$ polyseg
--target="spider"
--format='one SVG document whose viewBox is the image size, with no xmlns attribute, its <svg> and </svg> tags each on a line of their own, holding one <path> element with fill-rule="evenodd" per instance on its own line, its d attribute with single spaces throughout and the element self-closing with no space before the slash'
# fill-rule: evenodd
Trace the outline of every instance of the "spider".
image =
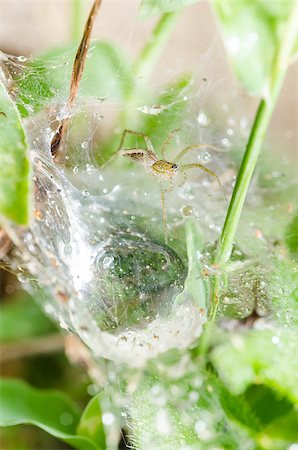
<svg viewBox="0 0 298 450">
<path fill-rule="evenodd" d="M 159 179 L 163 222 L 165 241 L 166 245 L 168 241 L 167 228 L 167 216 L 165 200 L 165 193 L 170 192 L 173 188 L 173 178 L 176 177 L 179 172 L 183 172 L 183 180 L 182 185 L 186 180 L 185 171 L 195 168 L 199 168 L 216 179 L 221 189 L 222 186 L 218 176 L 211 170 L 201 164 L 197 163 L 178 164 L 184 155 L 191 150 L 207 146 L 214 149 L 219 150 L 215 147 L 208 144 L 190 145 L 181 150 L 176 157 L 174 162 L 170 162 L 166 160 L 166 149 L 170 141 L 180 129 L 180 128 L 171 131 L 165 141 L 161 149 L 162 159 L 159 159 L 156 153 L 149 137 L 143 133 L 126 129 L 123 131 L 121 140 L 118 149 L 116 153 L 126 157 L 128 157 L 135 161 L 143 164 L 146 172 L 151 174 Z M 146 148 L 122 148 L 126 137 L 129 134 L 144 138 Z M 162 181 L 166 181 L 170 181 L 171 187 L 170 189 L 165 189 L 162 185 Z"/>
</svg>

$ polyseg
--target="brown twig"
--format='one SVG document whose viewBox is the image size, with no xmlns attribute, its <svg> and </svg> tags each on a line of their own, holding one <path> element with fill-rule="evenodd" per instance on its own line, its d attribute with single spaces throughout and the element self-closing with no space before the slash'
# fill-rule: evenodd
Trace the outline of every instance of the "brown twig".
<svg viewBox="0 0 298 450">
<path fill-rule="evenodd" d="M 46 354 L 64 351 L 64 338 L 60 333 L 55 333 L 49 335 L 13 343 L 1 344 L 0 348 L 1 362 L 3 363 L 12 360 L 21 358 L 30 357 L 40 354 Z"/>
<path fill-rule="evenodd" d="M 101 0 L 95 0 L 86 23 L 82 39 L 76 54 L 73 66 L 70 87 L 69 98 L 68 96 L 67 107 L 68 113 L 72 108 L 75 100 L 78 93 L 80 83 L 83 73 L 85 66 L 86 59 L 90 44 L 92 31 L 95 19 L 101 3 Z M 53 157 L 55 157 L 60 148 L 61 144 L 64 139 L 67 128 L 69 121 L 69 117 L 62 119 L 56 132 L 52 139 L 51 146 L 51 153 Z"/>
<path fill-rule="evenodd" d="M 8 253 L 12 246 L 12 241 L 3 229 L 0 229 L 0 261 Z"/>
</svg>

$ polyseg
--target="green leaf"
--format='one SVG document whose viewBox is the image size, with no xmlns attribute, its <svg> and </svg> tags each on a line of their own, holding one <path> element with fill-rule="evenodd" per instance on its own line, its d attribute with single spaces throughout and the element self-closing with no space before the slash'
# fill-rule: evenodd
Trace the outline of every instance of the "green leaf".
<svg viewBox="0 0 298 450">
<path fill-rule="evenodd" d="M 289 329 L 281 329 L 271 330 L 250 330 L 245 333 L 234 333 L 230 338 L 226 337 L 225 342 L 214 349 L 211 354 L 211 358 L 220 376 L 232 393 L 238 395 L 242 394 L 250 384 L 263 384 L 272 388 L 283 396 L 285 396 L 294 403 L 298 402 L 298 359 L 293 357 L 296 351 L 298 344 L 298 334 L 295 330 Z"/>
<path fill-rule="evenodd" d="M 103 448 L 91 440 L 84 436 L 76 435 L 76 428 L 79 422 L 80 413 L 72 401 L 65 395 L 57 391 L 44 391 L 33 388 L 23 381 L 16 379 L 0 379 L 0 426 L 9 426 L 21 424 L 29 424 L 37 426 L 55 437 L 64 441 L 75 448 L 85 450 L 99 450 Z"/>
<path fill-rule="evenodd" d="M 140 11 L 141 16 L 144 17 L 161 14 L 166 12 L 170 12 L 198 2 L 200 0 L 142 0 Z"/>
<path fill-rule="evenodd" d="M 268 12 L 258 0 L 240 0 L 236 1 L 226 0 L 212 2 L 216 12 L 223 32 L 226 49 L 231 59 L 232 64 L 236 74 L 243 85 L 251 94 L 258 95 L 263 93 L 267 84 L 270 79 L 277 43 L 277 22 Z"/>
<path fill-rule="evenodd" d="M 18 298 L 11 301 L 4 302 L 0 308 L 0 342 L 4 342 L 15 341 L 41 335 L 47 334 L 55 330 L 53 323 L 44 315 L 41 309 L 33 299 L 27 293 L 23 293 Z"/>
<path fill-rule="evenodd" d="M 23 225 L 28 224 L 29 214 L 29 163 L 27 151 L 27 144 L 25 132 L 21 122 L 21 119 L 14 103 L 10 97 L 1 79 L 2 72 L 0 68 L 0 163 L 1 167 L 0 172 L 0 214 L 6 218 L 11 220 L 18 224 Z"/>
<path fill-rule="evenodd" d="M 160 104 L 162 111 L 157 115 L 146 114 L 142 112 L 134 113 L 124 128 L 143 133 L 149 137 L 157 154 L 160 154 L 161 148 L 164 142 L 172 130 L 181 126 L 188 103 L 183 99 L 189 93 L 191 77 L 185 76 L 172 85 L 166 87 L 163 94 L 153 100 L 151 95 L 151 102 L 147 98 L 143 107 L 155 105 L 158 107 Z M 121 130 L 121 133 L 117 133 L 106 142 L 99 152 L 100 163 L 105 162 L 118 148 L 123 130 Z M 142 148 L 145 144 L 144 139 L 128 135 L 125 140 L 124 147 L 127 148 L 139 146 Z M 139 97 L 143 96 L 143 93 L 139 93 Z"/>
<path fill-rule="evenodd" d="M 184 303 L 188 299 L 197 304 L 198 308 L 202 308 L 206 314 L 207 308 L 207 302 L 208 294 L 207 285 L 204 280 L 202 273 L 203 268 L 198 258 L 198 253 L 203 249 L 203 238 L 202 231 L 197 221 L 192 218 L 188 218 L 185 226 L 186 230 L 186 241 L 188 261 L 188 274 L 184 284 L 184 289 L 182 293 L 178 295 L 175 301 L 175 304 Z"/>
<path fill-rule="evenodd" d="M 82 436 L 84 436 L 91 439 L 99 444 L 101 448 L 106 448 L 106 443 L 104 429 L 102 421 L 102 414 L 100 402 L 101 394 L 98 394 L 92 398 L 85 409 L 81 417 L 80 422 L 77 429 L 77 433 Z"/>
<path fill-rule="evenodd" d="M 277 256 L 276 258 L 271 258 L 272 262 L 272 271 L 271 269 L 267 290 L 270 299 L 271 299 L 276 318 L 281 324 L 291 326 L 294 324 L 298 325 L 298 262 L 290 259 Z"/>
<path fill-rule="evenodd" d="M 189 103 L 184 99 L 189 93 L 191 77 L 185 75 L 182 79 L 178 80 L 175 84 L 168 86 L 165 91 L 156 101 L 156 105 L 161 105 L 165 108 L 161 113 L 156 116 L 152 115 L 144 115 L 143 113 L 142 121 L 140 121 L 140 130 L 144 133 L 149 136 L 157 153 L 160 154 L 161 148 L 164 142 L 172 130 L 181 126 L 184 120 L 186 109 Z"/>
<path fill-rule="evenodd" d="M 280 440 L 287 441 L 291 443 L 298 443 L 298 411 L 294 409 L 289 413 L 284 415 L 271 422 L 268 426 L 264 428 L 262 434 L 263 438 L 270 439 L 273 441 Z"/>
<path fill-rule="evenodd" d="M 252 410 L 249 404 L 246 400 L 244 396 L 236 396 L 232 394 L 220 380 L 219 378 L 215 376 L 210 374 L 209 377 L 213 387 L 214 391 L 214 395 L 216 394 L 224 411 L 228 418 L 240 424 L 249 429 L 253 433 L 257 432 L 261 430 L 261 424 L 257 417 Z"/>
<path fill-rule="evenodd" d="M 18 105 L 23 115 L 28 115 L 28 111 L 37 112 L 52 99 L 61 102 L 66 101 L 69 92 L 72 67 L 76 52 L 76 47 L 63 47 L 52 51 L 40 57 L 39 59 L 30 61 L 24 70 L 18 77 L 16 81 L 19 91 L 19 101 Z M 116 99 L 123 99 L 127 91 L 129 91 L 133 82 L 133 78 L 131 68 L 128 59 L 118 47 L 113 44 L 106 42 L 95 42 L 91 45 L 79 91 L 79 97 L 91 97 L 99 99 L 111 98 Z"/>
<path fill-rule="evenodd" d="M 286 229 L 285 236 L 285 242 L 288 248 L 293 255 L 298 256 L 298 214 L 296 214 L 293 219 L 287 227 Z"/>
<path fill-rule="evenodd" d="M 282 396 L 272 389 L 267 386 L 262 384 L 258 385 L 255 384 L 248 387 L 243 396 L 253 412 L 263 426 L 267 425 L 278 418 L 287 414 L 293 409 L 293 405 L 287 398 Z"/>
</svg>

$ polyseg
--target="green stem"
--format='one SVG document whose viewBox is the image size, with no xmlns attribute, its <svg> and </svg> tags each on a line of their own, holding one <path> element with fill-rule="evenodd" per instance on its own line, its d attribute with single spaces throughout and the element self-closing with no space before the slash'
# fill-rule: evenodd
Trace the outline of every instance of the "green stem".
<svg viewBox="0 0 298 450">
<path fill-rule="evenodd" d="M 152 34 L 141 51 L 134 65 L 134 73 L 136 77 L 148 77 L 163 49 L 170 35 L 178 17 L 181 11 L 172 12 L 163 14 L 153 30 Z"/>
<path fill-rule="evenodd" d="M 178 17 L 181 11 L 176 12 L 164 13 L 157 23 L 152 33 L 142 49 L 133 66 L 133 72 L 135 81 L 131 87 L 127 92 L 125 103 L 125 110 L 120 118 L 121 128 L 133 127 L 137 125 L 134 122 L 135 118 L 134 107 L 135 100 L 138 94 L 139 84 L 139 80 L 141 80 L 142 86 L 152 71 L 172 31 Z"/>
<path fill-rule="evenodd" d="M 271 83 L 270 81 L 266 95 L 262 99 L 258 108 L 244 155 L 237 178 L 221 235 L 219 241 L 214 263 L 222 268 L 228 261 L 231 254 L 238 225 L 250 183 L 272 115 L 287 69 L 298 34 L 298 0 L 293 3 L 293 9 L 290 14 L 288 22 L 285 27 L 286 33 L 283 37 L 278 50 L 272 70 Z M 220 285 L 220 280 L 216 277 L 213 292 L 213 302 L 211 309 L 211 315 L 214 320 L 218 305 L 218 293 Z"/>
<path fill-rule="evenodd" d="M 84 20 L 84 16 L 83 12 L 84 12 L 83 4 L 82 0 L 72 0 L 71 21 L 71 38 L 73 42 L 78 42 L 80 41 L 83 29 Z"/>
</svg>

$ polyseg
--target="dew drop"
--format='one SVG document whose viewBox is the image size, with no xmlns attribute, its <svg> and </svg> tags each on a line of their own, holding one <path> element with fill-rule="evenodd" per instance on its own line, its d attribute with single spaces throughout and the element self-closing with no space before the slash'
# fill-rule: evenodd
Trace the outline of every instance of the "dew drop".
<svg viewBox="0 0 298 450">
<path fill-rule="evenodd" d="M 230 140 L 227 138 L 223 138 L 222 141 L 222 145 L 227 148 L 230 147 Z"/>
<path fill-rule="evenodd" d="M 180 210 L 181 215 L 184 217 L 188 217 L 192 215 L 193 211 L 193 209 L 191 205 L 187 205 L 183 206 Z"/>
<path fill-rule="evenodd" d="M 104 425 L 108 426 L 113 424 L 115 420 L 115 418 L 114 414 L 110 413 L 111 412 L 107 412 L 102 415 L 102 421 Z"/>
<path fill-rule="evenodd" d="M 279 343 L 279 339 L 278 336 L 273 336 L 272 339 L 272 343 L 276 345 Z"/>
<path fill-rule="evenodd" d="M 206 164 L 206 163 L 210 162 L 212 158 L 211 154 L 207 151 L 205 151 L 200 154 L 202 155 L 199 155 L 199 160 L 204 163 Z"/>
<path fill-rule="evenodd" d="M 157 105 L 147 106 L 148 105 L 141 107 L 137 108 L 137 110 L 145 114 L 152 115 L 157 115 L 161 113 L 167 107 L 164 105 Z"/>
<path fill-rule="evenodd" d="M 198 123 L 202 126 L 207 126 L 209 124 L 209 120 L 205 113 L 204 112 L 200 112 L 197 119 Z"/>
<path fill-rule="evenodd" d="M 26 62 L 27 60 L 28 59 L 24 56 L 21 56 L 17 57 L 18 61 L 21 62 Z"/>
<path fill-rule="evenodd" d="M 88 145 L 88 144 L 85 140 L 81 145 L 81 146 L 83 149 L 87 149 Z"/>
<path fill-rule="evenodd" d="M 106 256 L 103 260 L 102 265 L 103 269 L 107 269 L 111 267 L 112 267 L 114 260 L 115 259 L 111 256 Z"/>
<path fill-rule="evenodd" d="M 164 409 L 162 409 L 157 412 L 155 422 L 156 420 L 156 427 L 158 432 L 162 434 L 167 436 L 171 434 L 172 432 L 172 428 L 168 412 Z"/>
</svg>

